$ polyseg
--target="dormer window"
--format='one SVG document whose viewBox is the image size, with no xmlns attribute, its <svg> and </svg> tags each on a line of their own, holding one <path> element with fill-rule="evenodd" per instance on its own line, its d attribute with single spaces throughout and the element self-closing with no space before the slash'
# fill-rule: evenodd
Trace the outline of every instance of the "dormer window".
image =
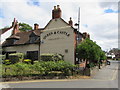
<svg viewBox="0 0 120 90">
<path fill-rule="evenodd" d="M 15 36 L 14 35 L 6 39 L 7 41 L 6 45 L 13 45 L 21 38 L 17 36 Z"/>
<path fill-rule="evenodd" d="M 39 37 L 34 36 L 36 37 L 30 37 L 30 41 L 28 42 L 33 43 L 37 40 L 37 38 Z"/>
<path fill-rule="evenodd" d="M 29 43 L 35 43 L 38 38 L 39 37 L 32 32 L 30 36 L 29 37 Z"/>
</svg>

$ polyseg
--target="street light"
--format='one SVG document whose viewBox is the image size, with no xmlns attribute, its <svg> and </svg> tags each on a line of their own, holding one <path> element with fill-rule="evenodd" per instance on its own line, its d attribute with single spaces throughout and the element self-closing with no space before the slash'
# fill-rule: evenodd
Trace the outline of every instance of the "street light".
<svg viewBox="0 0 120 90">
<path fill-rule="evenodd" d="M 38 46 L 39 44 L 38 49 L 38 61 L 40 61 L 41 60 L 40 53 L 41 41 L 41 30 L 40 33 L 39 39 L 38 44 L 39 42 Z"/>
</svg>

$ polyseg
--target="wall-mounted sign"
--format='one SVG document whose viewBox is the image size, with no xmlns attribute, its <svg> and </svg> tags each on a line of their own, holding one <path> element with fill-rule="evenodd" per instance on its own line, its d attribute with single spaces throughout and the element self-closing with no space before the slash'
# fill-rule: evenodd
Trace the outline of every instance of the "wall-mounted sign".
<svg viewBox="0 0 120 90">
<path fill-rule="evenodd" d="M 54 40 L 65 39 L 63 37 L 59 38 L 61 37 L 57 37 L 55 38 L 51 38 L 47 40 Z"/>
<path fill-rule="evenodd" d="M 69 37 L 70 35 L 68 32 L 64 31 L 55 31 L 51 32 L 47 34 L 42 38 L 45 39 L 49 36 L 53 35 L 54 34 L 63 34 Z"/>
</svg>

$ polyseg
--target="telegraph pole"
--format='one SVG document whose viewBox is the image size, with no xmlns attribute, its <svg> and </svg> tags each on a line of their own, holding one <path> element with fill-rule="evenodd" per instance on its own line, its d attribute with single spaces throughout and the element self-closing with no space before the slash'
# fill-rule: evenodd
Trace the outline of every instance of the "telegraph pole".
<svg viewBox="0 0 120 90">
<path fill-rule="evenodd" d="M 78 22 L 74 25 L 77 26 L 77 32 L 76 32 L 76 35 L 77 35 L 76 37 L 76 48 L 77 48 L 77 44 L 78 42 L 77 42 L 78 41 L 79 28 L 80 28 L 79 26 L 80 26 L 80 6 L 78 10 Z M 75 52 L 75 64 L 76 64 L 76 60 L 77 58 L 76 58 L 77 53 Z M 78 59 L 78 61 L 80 60 Z M 75 50 L 75 51 L 77 51 Z"/>
<path fill-rule="evenodd" d="M 38 44 L 39 42 L 38 46 L 39 44 L 38 49 L 38 61 L 40 61 L 41 60 L 40 53 L 41 41 L 41 30 L 40 33 L 39 41 Z"/>
<path fill-rule="evenodd" d="M 78 15 L 78 23 L 75 24 L 75 26 L 78 26 L 77 31 L 79 31 L 80 26 L 79 28 L 80 25 L 80 8 L 79 6 Z"/>
<path fill-rule="evenodd" d="M 78 30 L 79 32 L 80 20 L 80 8 L 79 6 L 78 17 Z"/>
</svg>

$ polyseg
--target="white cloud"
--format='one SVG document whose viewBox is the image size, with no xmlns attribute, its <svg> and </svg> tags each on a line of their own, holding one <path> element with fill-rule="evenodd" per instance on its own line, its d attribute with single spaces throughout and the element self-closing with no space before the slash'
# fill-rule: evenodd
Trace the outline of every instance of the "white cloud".
<svg viewBox="0 0 120 90">
<path fill-rule="evenodd" d="M 27 2 L 3 2 L 3 6 L 2 9 L 4 12 L 3 11 L 4 15 L 4 18 L 2 20 L 3 24 L 2 22 L 3 27 L 7 25 L 11 25 L 10 24 L 13 19 L 14 18 L 15 18 L 20 22 L 24 22 L 30 24 L 32 27 L 34 23 L 36 23 L 40 24 L 40 26 L 44 27 L 51 18 L 50 14 L 52 14 L 46 10 L 42 7 L 39 7 L 28 5 Z M 47 3 L 46 4 L 47 6 Z"/>
<path fill-rule="evenodd" d="M 100 2 L 100 4 L 98 4 L 102 7 L 100 8 L 104 8 L 109 9 L 107 8 L 111 9 L 116 10 L 114 11 L 118 10 L 118 2 Z"/>
</svg>

